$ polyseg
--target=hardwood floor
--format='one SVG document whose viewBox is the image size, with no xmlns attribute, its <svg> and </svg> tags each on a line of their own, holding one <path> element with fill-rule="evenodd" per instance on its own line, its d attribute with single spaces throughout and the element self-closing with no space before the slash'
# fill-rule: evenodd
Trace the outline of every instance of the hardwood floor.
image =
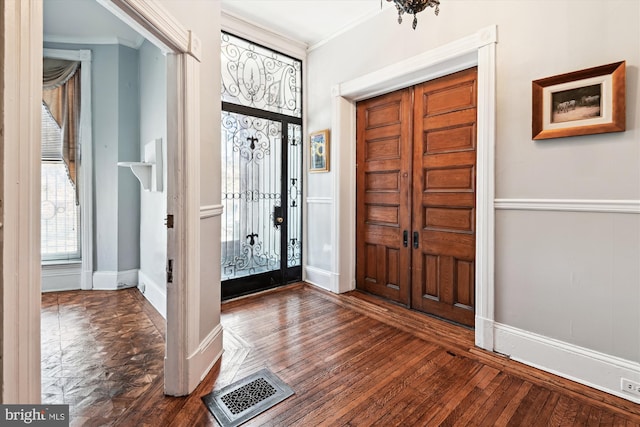
<svg viewBox="0 0 640 427">
<path fill-rule="evenodd" d="M 162 396 L 163 321 L 136 289 L 113 292 L 84 291 L 43 294 L 43 402 L 71 404 L 72 425 L 163 426 L 217 426 L 200 397 L 267 366 L 294 389 L 295 395 L 245 424 L 249 426 L 365 426 L 497 425 L 542 426 L 557 425 L 640 426 L 640 406 L 473 347 L 473 332 L 356 292 L 337 296 L 306 285 L 294 285 L 222 304 L 225 352 L 221 360 L 190 397 L 176 398 Z"/>
<path fill-rule="evenodd" d="M 41 336 L 42 402 L 54 404 L 69 404 L 72 425 L 102 425 L 118 418 L 156 379 L 162 381 L 163 374 L 164 340 L 162 329 L 158 329 L 153 322 L 155 310 L 144 299 L 137 289 L 118 291 L 82 291 L 47 293 L 42 295 Z"/>
</svg>

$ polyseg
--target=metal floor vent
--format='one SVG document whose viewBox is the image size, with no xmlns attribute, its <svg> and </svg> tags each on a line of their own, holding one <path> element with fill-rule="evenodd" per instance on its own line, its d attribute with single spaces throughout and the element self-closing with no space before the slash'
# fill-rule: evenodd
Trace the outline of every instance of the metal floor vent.
<svg viewBox="0 0 640 427">
<path fill-rule="evenodd" d="M 202 397 L 204 403 L 222 427 L 233 427 L 238 426 L 284 400 L 294 394 L 293 390 L 268 369 L 264 368 L 257 372 L 219 390 Z"/>
</svg>

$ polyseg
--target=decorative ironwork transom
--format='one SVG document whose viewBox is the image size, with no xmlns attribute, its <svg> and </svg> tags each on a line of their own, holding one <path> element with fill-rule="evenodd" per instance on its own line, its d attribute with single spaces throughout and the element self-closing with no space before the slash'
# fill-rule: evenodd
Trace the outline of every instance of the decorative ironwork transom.
<svg viewBox="0 0 640 427">
<path fill-rule="evenodd" d="M 222 32 L 221 37 L 222 87 L 221 95 L 222 101 L 295 117 L 302 118 L 302 70 L 301 61 L 289 57 L 227 33 Z"/>
</svg>

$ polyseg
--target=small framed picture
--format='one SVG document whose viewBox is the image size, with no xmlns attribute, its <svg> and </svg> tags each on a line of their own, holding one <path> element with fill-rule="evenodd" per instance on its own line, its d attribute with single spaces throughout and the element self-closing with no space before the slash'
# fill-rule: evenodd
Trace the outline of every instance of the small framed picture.
<svg viewBox="0 0 640 427">
<path fill-rule="evenodd" d="M 329 172 L 329 129 L 320 131 L 314 132 L 310 134 L 310 161 L 309 172 Z"/>
<path fill-rule="evenodd" d="M 625 131 L 625 61 L 615 63 L 532 81 L 532 136 L 534 140 L 613 132 Z"/>
</svg>

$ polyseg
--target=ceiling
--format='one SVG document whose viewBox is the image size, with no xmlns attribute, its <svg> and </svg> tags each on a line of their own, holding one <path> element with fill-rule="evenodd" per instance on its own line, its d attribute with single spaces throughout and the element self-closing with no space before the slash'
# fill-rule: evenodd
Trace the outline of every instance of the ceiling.
<svg viewBox="0 0 640 427">
<path fill-rule="evenodd" d="M 143 42 L 143 37 L 98 3 L 92 0 L 44 0 L 43 4 L 44 14 L 43 22 L 44 32 L 44 40 L 50 42 L 100 44 L 120 44 L 134 48 L 138 48 Z"/>
<path fill-rule="evenodd" d="M 381 8 L 391 6 L 387 1 L 376 0 L 221 0 L 222 10 L 243 18 L 249 22 L 254 23 L 311 46 L 325 40 L 359 22 L 379 12 Z"/>
<path fill-rule="evenodd" d="M 392 7 L 387 1 L 379 0 L 220 0 L 223 11 L 311 46 L 320 42 L 379 12 L 381 8 Z M 117 43 L 136 48 L 143 42 L 143 37 L 134 31 L 94 0 L 44 0 L 44 40 L 50 42 L 105 44 Z"/>
</svg>

